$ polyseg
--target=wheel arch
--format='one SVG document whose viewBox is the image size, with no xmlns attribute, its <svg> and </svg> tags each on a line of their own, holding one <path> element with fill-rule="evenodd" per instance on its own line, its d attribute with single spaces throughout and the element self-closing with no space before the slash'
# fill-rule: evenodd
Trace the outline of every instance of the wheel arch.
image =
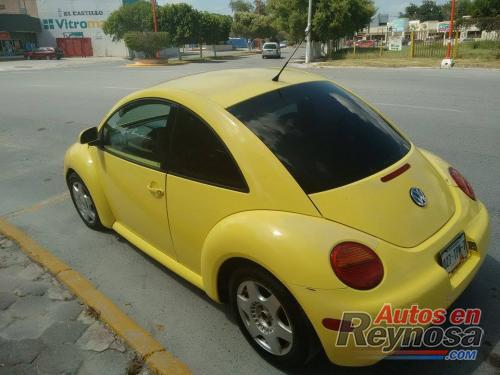
<svg viewBox="0 0 500 375">
<path fill-rule="evenodd" d="M 68 179 L 71 173 L 75 173 L 85 184 L 91 195 L 103 226 L 104 226 L 110 229 L 115 221 L 115 219 L 98 178 L 95 163 L 90 151 L 89 145 L 74 144 L 68 151 L 65 157 L 64 165 L 66 185 L 70 188 Z"/>
<path fill-rule="evenodd" d="M 265 269 L 290 290 L 295 285 L 314 288 L 329 289 L 344 287 L 332 271 L 329 259 L 332 246 L 339 240 L 352 238 L 352 230 L 324 219 L 290 212 L 263 210 L 254 210 L 237 213 L 227 217 L 214 226 L 207 236 L 201 252 L 201 274 L 205 292 L 214 300 L 220 302 L 224 301 L 225 286 L 220 284 L 227 280 L 227 276 L 232 268 L 243 263 L 255 265 Z"/>
</svg>

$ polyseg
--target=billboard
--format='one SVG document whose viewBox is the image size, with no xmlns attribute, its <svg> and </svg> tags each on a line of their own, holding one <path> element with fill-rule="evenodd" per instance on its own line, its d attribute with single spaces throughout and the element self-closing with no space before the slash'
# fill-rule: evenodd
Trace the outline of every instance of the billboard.
<svg viewBox="0 0 500 375">
<path fill-rule="evenodd" d="M 404 32 L 408 29 L 409 23 L 409 19 L 407 18 L 398 18 L 388 23 L 389 28 L 392 28 L 392 31 L 395 32 Z"/>
<path fill-rule="evenodd" d="M 448 33 L 450 30 L 450 22 L 448 21 L 444 21 L 446 22 L 439 22 L 438 25 L 437 29 L 439 33 Z"/>
</svg>

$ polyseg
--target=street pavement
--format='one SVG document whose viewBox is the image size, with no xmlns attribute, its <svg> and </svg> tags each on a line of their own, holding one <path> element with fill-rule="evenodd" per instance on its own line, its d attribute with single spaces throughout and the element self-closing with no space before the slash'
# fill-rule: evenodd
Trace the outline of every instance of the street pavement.
<svg viewBox="0 0 500 375">
<path fill-rule="evenodd" d="M 68 374 L 91 375 L 105 372 L 109 375 L 124 375 L 129 369 L 136 368 L 141 370 L 134 351 L 126 347 L 124 343 L 100 322 L 66 289 L 53 277 L 28 258 L 14 242 L 0 235 L 0 375 L 27 374 Z M 146 374 L 148 370 L 144 368 L 142 373 Z"/>
<path fill-rule="evenodd" d="M 94 285 L 156 338 L 171 352 L 183 361 L 197 374 L 271 374 L 280 372 L 260 358 L 246 342 L 225 308 L 212 302 L 199 290 L 155 262 L 115 234 L 93 232 L 83 225 L 68 198 L 62 171 L 62 160 L 66 148 L 75 141 L 80 130 L 95 125 L 116 101 L 132 91 L 181 76 L 211 70 L 281 65 L 284 60 L 262 60 L 259 55 L 169 67 L 126 68 L 123 61 L 31 71 L 0 72 L 0 215 L 19 227 L 90 280 Z M 500 271 L 500 149 L 500 72 L 495 70 L 472 70 L 341 68 L 310 69 L 334 80 L 359 94 L 382 110 L 419 146 L 432 151 L 449 161 L 471 181 L 477 194 L 490 210 L 492 229 L 490 252 L 479 274 L 454 306 L 483 308 L 482 327 L 486 330 L 478 361 L 468 362 L 384 361 L 372 367 L 363 369 L 342 368 L 331 365 L 321 356 L 306 368 L 306 373 L 370 373 L 491 374 L 498 373 L 488 358 L 492 352 L 499 352 L 500 331 L 498 327 L 500 312 L 500 300 L 498 278 Z"/>
</svg>

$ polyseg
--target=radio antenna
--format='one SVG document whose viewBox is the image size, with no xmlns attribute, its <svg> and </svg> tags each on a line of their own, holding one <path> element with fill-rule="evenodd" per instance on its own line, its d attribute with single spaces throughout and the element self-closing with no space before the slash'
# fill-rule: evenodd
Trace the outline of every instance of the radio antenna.
<svg viewBox="0 0 500 375">
<path fill-rule="evenodd" d="M 304 38 L 297 46 L 285 63 L 278 73 L 277 75 L 272 78 L 272 81 L 277 82 L 279 79 L 280 75 L 286 67 L 291 59 L 306 39 L 311 30 L 311 28 L 309 27 L 305 29 L 306 33 Z"/>
</svg>

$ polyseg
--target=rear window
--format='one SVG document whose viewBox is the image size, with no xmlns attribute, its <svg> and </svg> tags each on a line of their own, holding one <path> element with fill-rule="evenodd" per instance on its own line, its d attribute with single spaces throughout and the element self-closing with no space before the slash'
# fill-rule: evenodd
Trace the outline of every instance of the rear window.
<svg viewBox="0 0 500 375">
<path fill-rule="evenodd" d="M 351 183 L 371 175 L 389 166 L 402 158 L 410 150 L 410 144 L 391 127 L 384 119 L 356 97 L 328 81 L 320 81 L 294 85 L 266 93 L 232 106 L 227 109 L 261 139 L 283 164 L 307 194 L 328 190 Z"/>
<path fill-rule="evenodd" d="M 264 44 L 263 49 L 277 49 L 277 45 L 275 44 Z"/>
</svg>

